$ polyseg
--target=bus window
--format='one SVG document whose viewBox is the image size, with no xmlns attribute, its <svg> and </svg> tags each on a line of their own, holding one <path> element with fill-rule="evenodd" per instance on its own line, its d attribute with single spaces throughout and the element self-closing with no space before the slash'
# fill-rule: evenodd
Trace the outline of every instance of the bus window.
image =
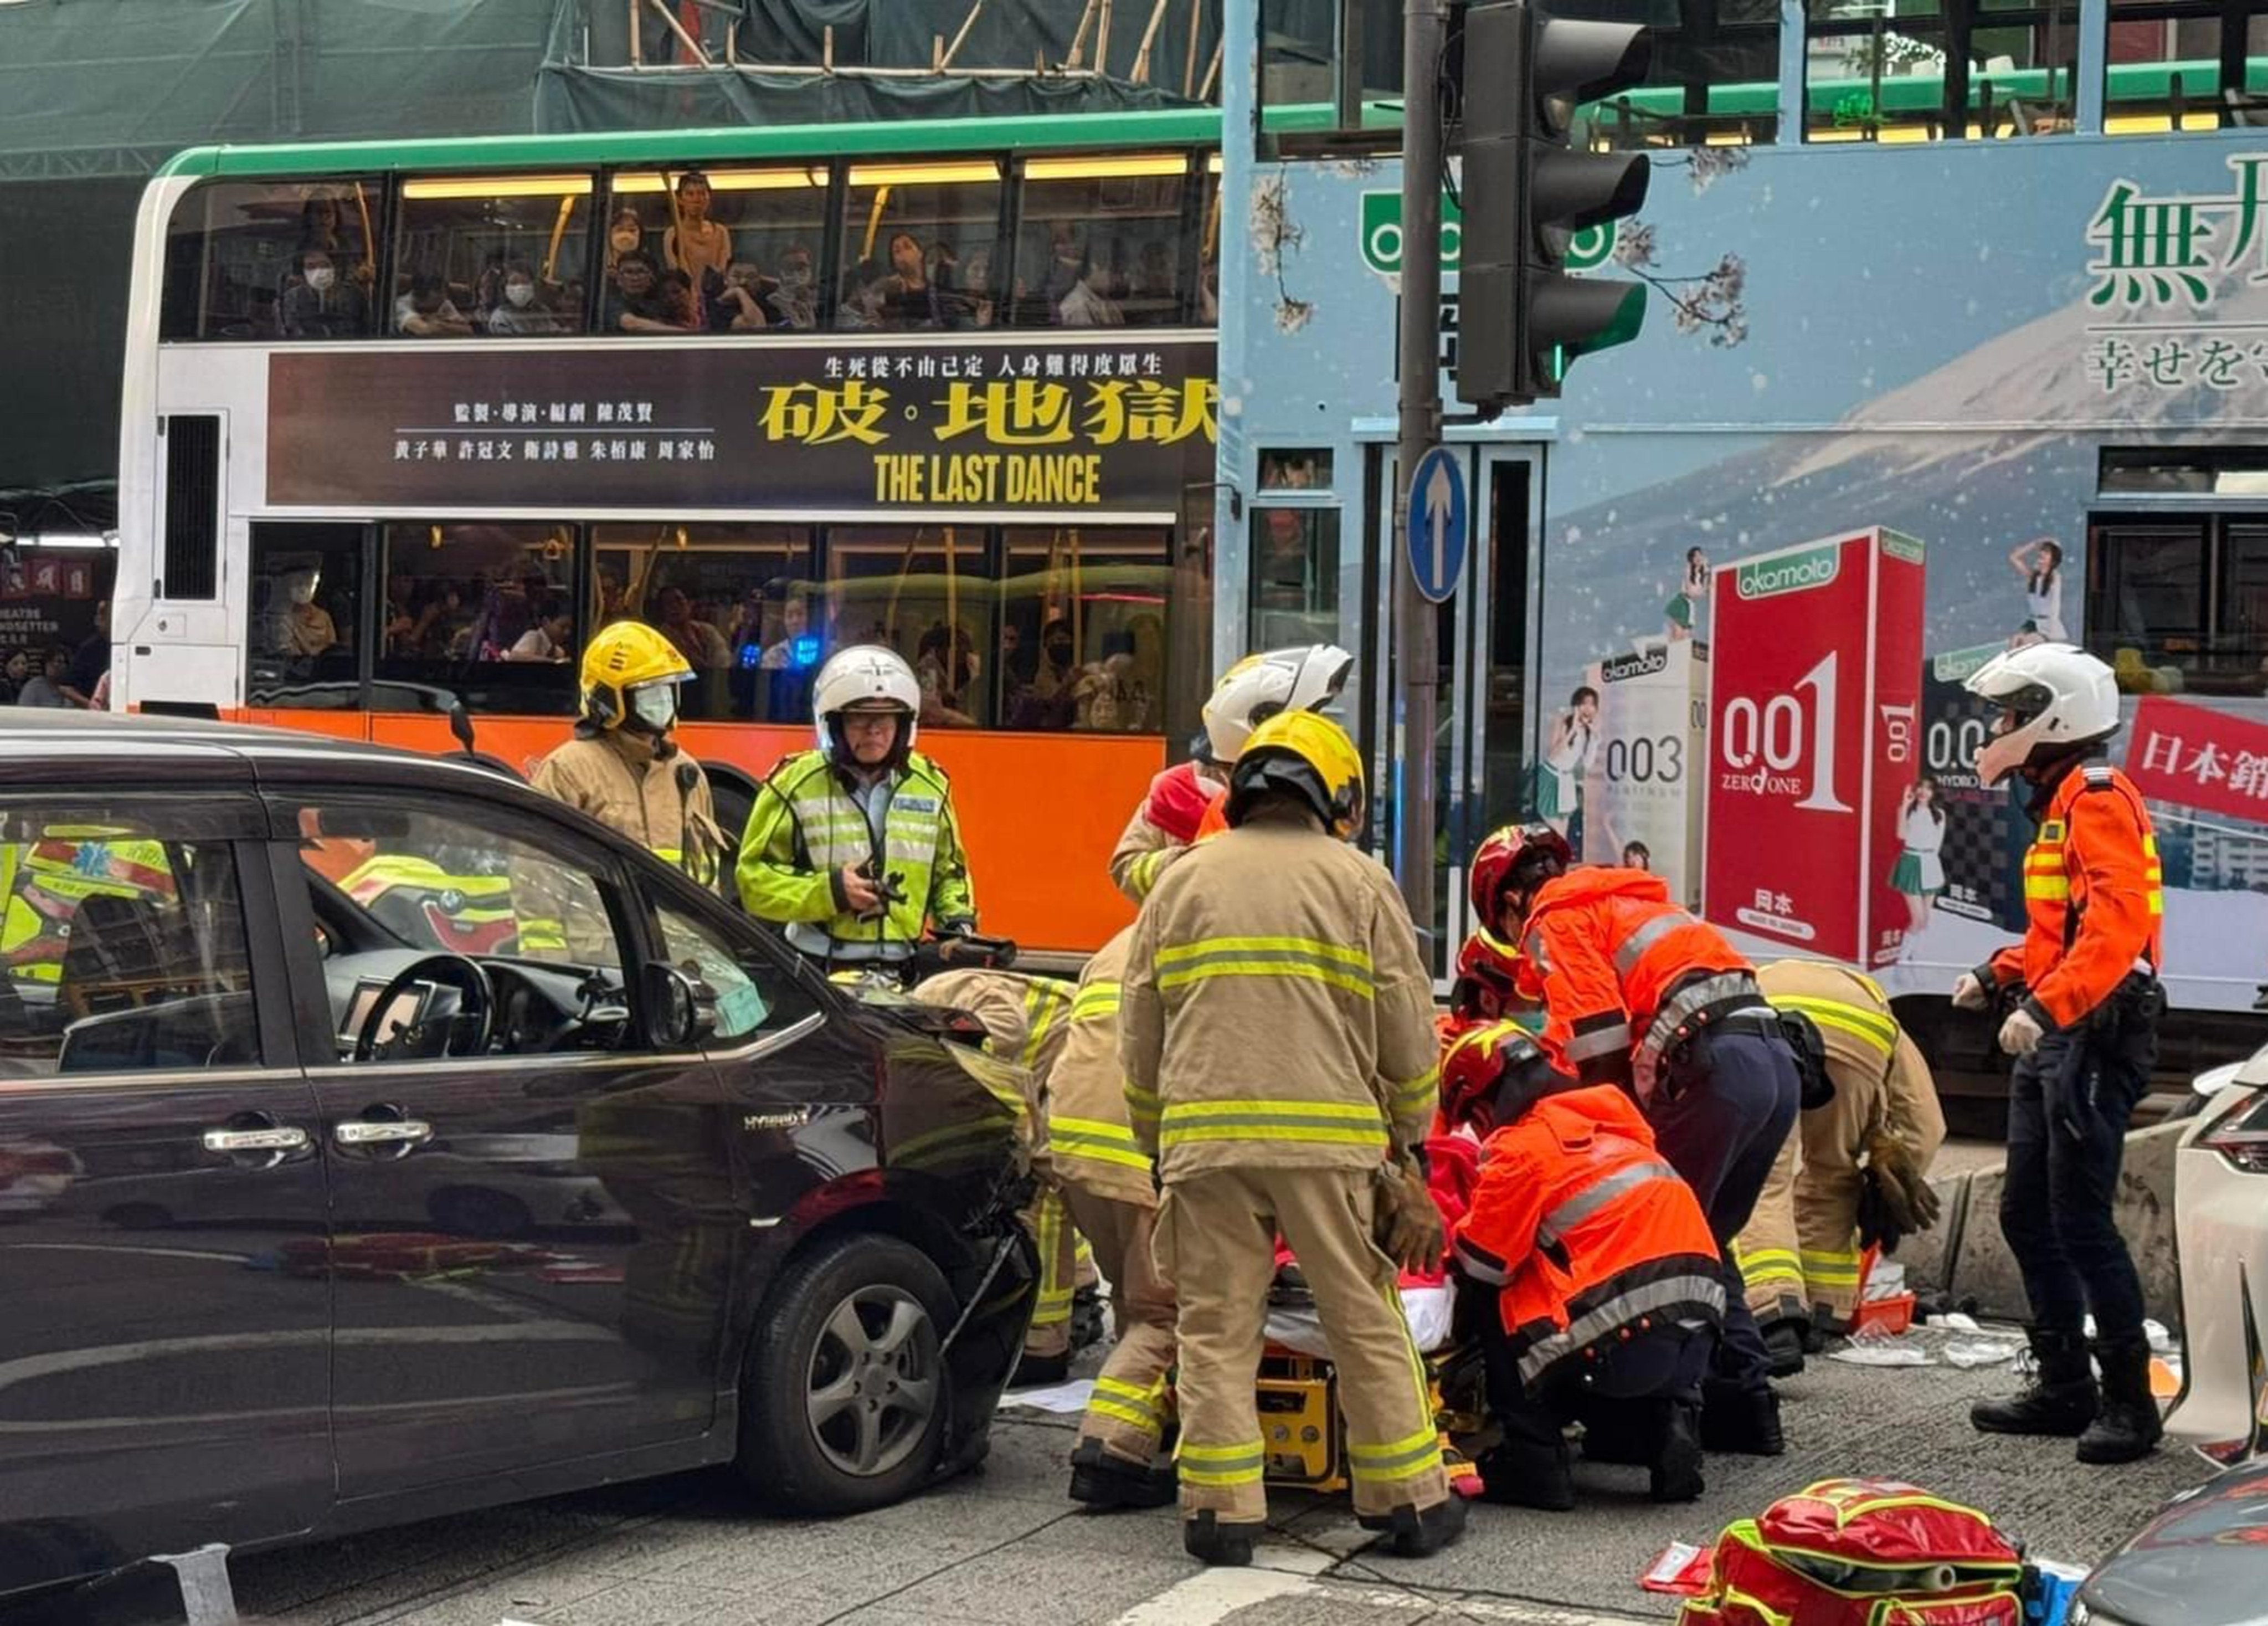
<svg viewBox="0 0 2268 1626">
<path fill-rule="evenodd" d="M 1015 267 L 1027 297 L 1013 303 L 1009 315 L 1017 322 L 1077 328 L 1174 324 L 1187 321 L 1187 281 L 1197 258 L 1187 239 L 1182 202 L 1189 165 L 1185 154 L 1166 153 L 1033 159 L 1027 166 Z"/>
<path fill-rule="evenodd" d="M 600 525 L 593 530 L 599 622 L 628 617 L 644 620 L 667 636 L 695 669 L 696 678 L 681 694 L 681 712 L 688 719 L 799 722 L 808 720 L 811 681 L 825 652 L 812 607 L 811 534 L 800 528 L 767 524 L 648 524 Z"/>
<path fill-rule="evenodd" d="M 2215 6 L 2163 0 L 2110 0 L 2105 71 L 2105 131 L 2111 134 L 2149 133 L 2258 125 L 2268 100 L 2258 90 L 2256 63 L 2268 52 L 2268 8 L 2258 0 Z M 2067 70 L 2075 58 L 2076 27 L 2067 18 L 2062 23 L 2063 62 Z"/>
<path fill-rule="evenodd" d="M 608 266 L 623 252 L 640 249 L 652 257 L 658 271 L 681 270 L 695 285 L 702 325 L 709 331 L 810 330 L 818 325 L 818 268 L 821 258 L 829 185 L 825 167 L 622 171 L 613 178 L 609 204 Z"/>
<path fill-rule="evenodd" d="M 1143 733 L 1161 732 L 1170 569 L 1168 532 L 1126 528 L 1088 529 L 1067 528 L 1013 528 L 1005 531 L 998 677 L 1000 727 L 1012 729 Z"/>
<path fill-rule="evenodd" d="M 836 319 L 838 327 L 894 331 L 979 329 L 995 325 L 999 289 L 992 274 L 1000 243 L 1001 188 L 997 163 L 987 161 L 858 166 L 850 169 L 840 264 L 843 267 Z"/>
<path fill-rule="evenodd" d="M 468 709 L 479 712 L 545 715 L 572 714 L 578 703 L 577 669 L 584 633 L 572 594 L 573 531 L 563 523 L 396 522 L 384 526 L 382 570 L 387 593 L 381 650 L 372 673 L 378 680 L 431 684 L 464 694 Z"/>
<path fill-rule="evenodd" d="M 828 536 L 828 613 L 825 631 L 830 649 L 870 643 L 891 647 L 914 666 L 923 691 L 922 727 L 982 727 L 993 721 L 984 673 L 998 658 L 984 531 L 981 527 L 920 527 L 834 528 Z"/>
<path fill-rule="evenodd" d="M 250 528 L 251 608 L 247 638 L 247 698 L 252 704 L 339 708 L 358 706 L 357 652 L 364 528 L 361 525 L 255 521 Z"/>
<path fill-rule="evenodd" d="M 350 338 L 370 332 L 372 224 L 381 202 L 381 183 L 365 178 L 284 184 L 226 182 L 200 185 L 181 197 L 169 222 L 160 329 L 164 339 Z"/>
<path fill-rule="evenodd" d="M 545 336 L 581 332 L 587 274 L 587 222 L 593 184 L 588 174 L 413 178 L 403 181 L 395 248 L 391 331 L 413 336 Z"/>
<path fill-rule="evenodd" d="M 1339 514 L 1336 508 L 1259 506 L 1253 508 L 1251 609 L 1256 648 L 1339 640 Z"/>
</svg>

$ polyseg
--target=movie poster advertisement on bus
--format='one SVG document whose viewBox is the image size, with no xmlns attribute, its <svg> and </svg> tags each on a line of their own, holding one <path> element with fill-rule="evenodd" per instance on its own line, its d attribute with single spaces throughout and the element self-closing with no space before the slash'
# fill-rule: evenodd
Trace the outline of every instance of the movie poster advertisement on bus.
<svg viewBox="0 0 2268 1626">
<path fill-rule="evenodd" d="M 1703 898 L 1705 915 L 1770 951 L 1812 953 L 1870 967 L 1895 961 L 1911 919 L 1904 898 L 1926 889 L 1936 856 L 1902 841 L 1920 778 L 1918 694 L 1921 655 L 1924 550 L 1914 539 L 1876 528 L 1734 561 L 1714 573 Z"/>
<path fill-rule="evenodd" d="M 1675 898 L 1697 902 L 1700 890 L 1699 802 L 1692 793 L 1706 750 L 1707 678 L 1706 647 L 1690 638 L 1668 640 L 1594 662 L 1572 701 L 1578 716 L 1587 693 L 1596 697 L 1596 740 L 1589 744 L 1582 786 L 1581 857 L 1586 862 L 1644 867 L 1662 876 Z"/>
</svg>

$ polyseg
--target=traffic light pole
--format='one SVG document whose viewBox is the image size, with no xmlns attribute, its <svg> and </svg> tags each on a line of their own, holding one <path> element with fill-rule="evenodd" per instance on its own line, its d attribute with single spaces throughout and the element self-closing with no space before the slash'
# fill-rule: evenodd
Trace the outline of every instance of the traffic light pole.
<svg viewBox="0 0 2268 1626">
<path fill-rule="evenodd" d="M 1403 897 L 1421 934 L 1439 930 L 1435 910 L 1435 743 L 1440 684 L 1436 607 L 1420 594 L 1410 565 L 1410 474 L 1441 435 L 1442 410 L 1439 385 L 1441 204 L 1444 160 L 1438 85 L 1448 11 L 1447 0 L 1405 0 L 1397 466 L 1395 476 L 1394 667 L 1395 676 L 1395 735 L 1399 806 L 1395 829 L 1395 867 Z"/>
</svg>

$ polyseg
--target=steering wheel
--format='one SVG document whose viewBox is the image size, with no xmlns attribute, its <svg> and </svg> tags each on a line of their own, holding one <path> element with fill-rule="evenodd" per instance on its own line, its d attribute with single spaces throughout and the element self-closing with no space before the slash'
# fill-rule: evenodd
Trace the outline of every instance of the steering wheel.
<svg viewBox="0 0 2268 1626">
<path fill-rule="evenodd" d="M 435 1021 L 429 1014 L 404 1026 L 390 1038 L 380 1040 L 380 1029 L 394 1002 L 420 981 L 452 987 L 460 995 L 458 1010 L 442 1020 L 446 1025 L 438 1057 L 484 1054 L 492 1031 L 496 999 L 488 974 L 476 960 L 459 954 L 438 951 L 413 960 L 391 978 L 372 1003 L 355 1039 L 354 1060 L 358 1062 L 372 1060 L 383 1045 L 389 1048 L 420 1037 Z M 454 1042 L 463 1024 L 473 1024 L 469 1042 L 460 1049 Z"/>
</svg>

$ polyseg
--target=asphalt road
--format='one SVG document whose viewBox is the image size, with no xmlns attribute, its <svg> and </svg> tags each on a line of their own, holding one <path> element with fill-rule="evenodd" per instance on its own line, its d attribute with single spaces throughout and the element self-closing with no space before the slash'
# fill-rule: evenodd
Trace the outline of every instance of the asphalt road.
<svg viewBox="0 0 2268 1626">
<path fill-rule="evenodd" d="M 1273 1541 L 1249 1572 L 1206 1572 L 1182 1556 L 1172 1513 L 1088 1516 L 1064 1499 L 1071 1420 L 1015 1409 L 1002 1413 L 987 1467 L 890 1511 L 834 1523 L 786 1523 L 755 1516 L 725 1475 L 697 1475 L 583 1494 L 238 1561 L 234 1591 L 246 1622 L 312 1626 L 911 1626 L 916 1622 L 1044 1622 L 1049 1626 L 1424 1626 L 1462 1621 L 1556 1626 L 1668 1616 L 1674 1603 L 1641 1592 L 1635 1578 L 1670 1541 L 1706 1541 L 1720 1526 L 1814 1480 L 1852 1473 L 1906 1478 L 1990 1512 L 2039 1556 L 2090 1563 L 2170 1494 L 2205 1478 L 2205 1464 L 2173 1448 L 2126 1469 L 2078 1467 L 2067 1443 L 1983 1439 L 1965 1425 L 1968 1399 L 2010 1382 L 2008 1369 L 1874 1369 L 1820 1361 L 1785 1386 L 1791 1452 L 1781 1460 L 1712 1459 L 1710 1496 L 1698 1506 L 1660 1509 L 1646 1502 L 1641 1469 L 1579 1467 L 1585 1505 L 1565 1516 L 1477 1505 L 1462 1545 L 1421 1563 L 1373 1555 L 1344 1500 L 1278 1497 Z"/>
</svg>

